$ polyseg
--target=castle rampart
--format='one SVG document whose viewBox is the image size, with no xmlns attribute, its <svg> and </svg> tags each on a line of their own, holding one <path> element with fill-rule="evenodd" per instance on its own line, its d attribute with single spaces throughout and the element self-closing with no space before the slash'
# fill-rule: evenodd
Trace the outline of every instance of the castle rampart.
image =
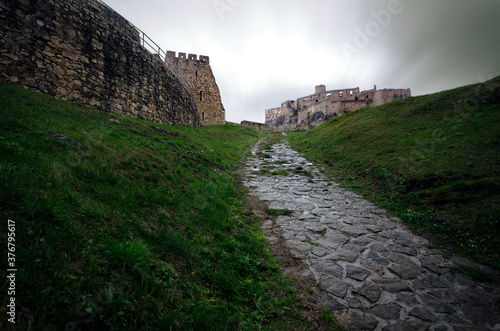
<svg viewBox="0 0 500 331">
<path fill-rule="evenodd" d="M 360 91 L 359 87 L 333 90 L 327 91 L 325 85 L 317 85 L 314 94 L 285 102 L 279 107 L 266 110 L 266 123 L 270 131 L 289 131 L 303 129 L 308 129 L 319 125 L 329 119 L 349 113 L 356 110 L 368 107 L 381 105 L 394 100 L 403 99 L 411 96 L 411 89 L 389 89 L 377 90 L 376 85 L 373 90 Z"/>
<path fill-rule="evenodd" d="M 201 91 L 205 100 L 219 97 L 220 107 L 220 94 L 213 92 L 215 81 L 210 69 L 208 57 L 189 54 L 184 62 L 192 62 L 203 68 L 192 72 L 194 76 L 198 74 L 206 79 L 193 80 L 187 69 L 171 61 L 161 49 L 142 32 L 113 10 L 99 0 L 3 0 L 0 5 L 0 83 L 16 84 L 47 93 L 61 99 L 85 103 L 103 110 L 124 115 L 138 117 L 162 123 L 183 126 L 196 126 L 209 123 L 203 116 L 212 117 L 208 110 L 199 110 L 197 106 Z M 224 115 L 223 109 L 213 117 L 223 123 Z M 203 81 L 211 86 L 203 90 Z"/>
</svg>

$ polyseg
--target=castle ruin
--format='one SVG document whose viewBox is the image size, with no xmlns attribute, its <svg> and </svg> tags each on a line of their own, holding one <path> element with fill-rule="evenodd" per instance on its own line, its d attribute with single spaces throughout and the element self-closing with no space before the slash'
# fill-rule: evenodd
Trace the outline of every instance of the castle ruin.
<svg viewBox="0 0 500 331">
<path fill-rule="evenodd" d="M 333 90 L 327 91 L 325 85 L 318 85 L 315 89 L 315 94 L 284 102 L 280 107 L 265 110 L 265 123 L 267 124 L 269 131 L 289 131 L 313 128 L 332 118 L 346 114 L 359 109 L 381 105 L 395 100 L 404 99 L 410 97 L 411 93 L 410 89 L 386 89 L 378 90 L 376 86 L 370 90 L 360 91 L 359 87 L 353 88 Z"/>
</svg>

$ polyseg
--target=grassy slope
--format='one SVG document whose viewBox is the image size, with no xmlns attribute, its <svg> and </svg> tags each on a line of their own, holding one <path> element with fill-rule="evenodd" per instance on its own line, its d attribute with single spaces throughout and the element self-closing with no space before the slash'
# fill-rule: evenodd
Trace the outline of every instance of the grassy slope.
<svg viewBox="0 0 500 331">
<path fill-rule="evenodd" d="M 473 85 L 439 93 L 397 101 L 381 106 L 357 111 L 331 120 L 308 132 L 290 133 L 292 145 L 310 157 L 323 163 L 332 175 L 350 187 L 388 208 L 410 224 L 437 234 L 438 242 L 445 243 L 479 261 L 500 267 L 500 76 L 483 84 Z"/>
<path fill-rule="evenodd" d="M 30 324 L 35 329 L 92 329 L 96 330 L 139 329 L 221 330 L 226 329 L 286 329 L 306 326 L 295 318 L 296 304 L 291 289 L 283 279 L 260 231 L 259 222 L 244 206 L 244 193 L 233 172 L 246 149 L 257 140 L 255 130 L 231 126 L 216 126 L 197 129 L 170 127 L 137 119 L 119 116 L 56 100 L 46 95 L 8 86 L 0 86 L 0 210 L 2 247 L 6 243 L 7 219 L 16 221 L 17 311 L 18 329 L 27 329 Z M 59 134 L 75 139 L 78 147 L 50 137 Z M 4 317 L 8 299 L 5 295 L 0 312 Z M 0 276 L 5 279 L 6 262 L 3 258 Z M 6 320 L 1 318 L 0 328 L 5 327 Z M 6 293 L 6 283 L 2 283 L 2 293 Z M 162 128 L 163 132 L 153 130 L 151 126 Z M 118 119 L 122 124 L 113 123 L 109 119 Z"/>
</svg>

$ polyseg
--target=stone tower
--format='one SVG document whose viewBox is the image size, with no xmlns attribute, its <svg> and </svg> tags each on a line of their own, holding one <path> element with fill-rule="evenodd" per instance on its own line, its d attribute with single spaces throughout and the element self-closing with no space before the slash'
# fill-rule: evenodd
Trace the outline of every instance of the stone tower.
<svg viewBox="0 0 500 331">
<path fill-rule="evenodd" d="M 197 106 L 201 125 L 206 125 L 225 124 L 225 110 L 222 103 L 219 89 L 218 87 L 210 65 L 208 56 L 199 56 L 195 54 L 189 54 L 186 58 L 186 53 L 178 53 L 178 57 L 174 51 L 167 51 L 167 60 L 177 67 L 182 75 L 186 79 L 190 86 Z"/>
<path fill-rule="evenodd" d="M 315 88 L 315 94 L 321 94 L 326 92 L 326 86 L 324 85 L 317 85 Z"/>
</svg>

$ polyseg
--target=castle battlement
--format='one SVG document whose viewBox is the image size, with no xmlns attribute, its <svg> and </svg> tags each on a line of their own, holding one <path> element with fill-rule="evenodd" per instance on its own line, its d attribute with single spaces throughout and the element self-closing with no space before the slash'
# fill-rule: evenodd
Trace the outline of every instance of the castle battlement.
<svg viewBox="0 0 500 331">
<path fill-rule="evenodd" d="M 199 55 L 199 59 L 197 54 L 188 54 L 183 52 L 179 52 L 177 56 L 175 51 L 167 51 L 166 53 L 168 58 L 172 60 L 176 60 L 174 59 L 180 60 L 195 61 L 199 61 L 200 63 L 204 63 L 208 64 L 210 63 L 209 58 L 209 56 L 201 55 Z"/>
<path fill-rule="evenodd" d="M 200 55 L 182 52 L 177 53 L 173 51 L 166 51 L 166 61 L 178 70 L 181 76 L 185 78 L 188 82 L 195 98 L 200 117 L 200 121 L 202 125 L 206 125 L 225 124 L 225 110 L 222 104 L 219 88 L 218 87 L 210 65 L 209 57 L 204 55 Z"/>
</svg>

